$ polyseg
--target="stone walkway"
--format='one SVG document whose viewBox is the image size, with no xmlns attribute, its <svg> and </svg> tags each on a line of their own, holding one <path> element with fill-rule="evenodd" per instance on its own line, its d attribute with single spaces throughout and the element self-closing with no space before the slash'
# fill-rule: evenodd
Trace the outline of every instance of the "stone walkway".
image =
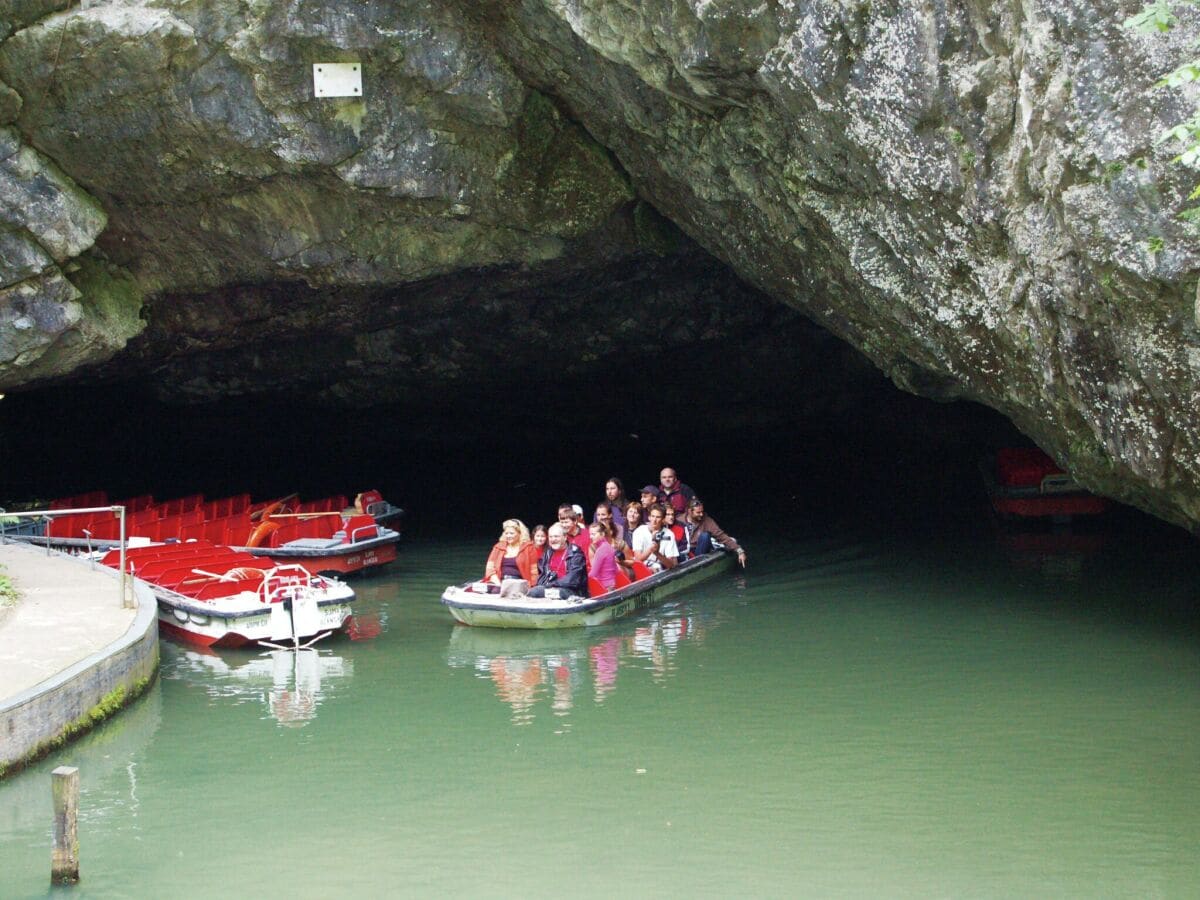
<svg viewBox="0 0 1200 900">
<path fill-rule="evenodd" d="M 16 606 L 0 613 L 0 704 L 120 639 L 133 622 L 137 610 L 121 606 L 117 581 L 102 570 L 94 570 L 83 563 L 22 544 L 0 544 L 0 571 L 9 577 L 21 596 Z"/>
</svg>

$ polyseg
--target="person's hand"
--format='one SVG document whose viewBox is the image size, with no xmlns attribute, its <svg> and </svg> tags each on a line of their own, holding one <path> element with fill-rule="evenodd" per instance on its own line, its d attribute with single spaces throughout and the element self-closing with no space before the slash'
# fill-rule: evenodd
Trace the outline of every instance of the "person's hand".
<svg viewBox="0 0 1200 900">
<path fill-rule="evenodd" d="M 746 552 L 744 549 L 740 548 L 737 553 L 738 561 L 743 570 L 746 566 Z"/>
</svg>

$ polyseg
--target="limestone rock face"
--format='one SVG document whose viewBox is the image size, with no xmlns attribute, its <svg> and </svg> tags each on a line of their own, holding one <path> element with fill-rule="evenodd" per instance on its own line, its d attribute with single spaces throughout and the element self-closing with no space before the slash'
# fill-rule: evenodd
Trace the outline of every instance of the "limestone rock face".
<svg viewBox="0 0 1200 900">
<path fill-rule="evenodd" d="M 486 377 L 490 367 L 452 323 L 483 323 L 494 346 L 524 350 L 554 331 L 555 309 L 570 309 L 591 356 L 599 365 L 625 335 L 599 300 L 604 289 L 654 291 L 627 271 L 686 272 L 698 245 L 762 293 L 801 312 L 861 351 L 903 388 L 932 398 L 977 400 L 1007 415 L 1091 487 L 1185 525 L 1200 522 L 1199 352 L 1194 297 L 1200 244 L 1175 217 L 1191 185 L 1154 136 L 1190 112 L 1184 100 L 1150 88 L 1198 33 L 1192 23 L 1157 41 L 1119 28 L 1136 3 L 1033 0 L 1020 4 L 859 0 L 447 0 L 341 4 L 320 0 L 92 0 L 75 6 L 19 0 L 0 19 L 0 387 L 34 383 L 104 359 L 145 328 L 103 372 L 159 370 L 168 396 L 280 390 L 293 381 L 349 403 L 367 378 L 325 378 L 334 356 L 359 360 L 359 375 L 397 369 L 392 397 Z M 311 67 L 324 61 L 362 64 L 361 98 L 314 98 Z M 675 291 L 673 303 L 757 304 L 753 291 L 696 287 Z M 436 321 L 432 332 L 463 347 L 416 366 L 414 335 Z M 748 322 L 734 314 L 691 317 L 686 333 L 736 335 Z M 656 340 L 668 336 L 669 324 L 633 319 Z"/>
<path fill-rule="evenodd" d="M 616 155 L 642 195 L 697 241 L 773 297 L 796 306 L 867 354 L 902 387 L 934 398 L 972 398 L 1002 411 L 1091 487 L 1179 522 L 1200 520 L 1200 422 L 1196 414 L 1200 351 L 1192 301 L 1200 244 L 1175 217 L 1187 192 L 1187 177 L 1153 141 L 1160 129 L 1188 114 L 1186 104 L 1149 88 L 1196 32 L 1192 24 L 1157 42 L 1119 27 L 1136 4 L 1071 0 L 1011 4 L 714 0 L 631 4 L 601 0 L 527 0 L 469 8 L 526 81 L 554 93 Z"/>
</svg>

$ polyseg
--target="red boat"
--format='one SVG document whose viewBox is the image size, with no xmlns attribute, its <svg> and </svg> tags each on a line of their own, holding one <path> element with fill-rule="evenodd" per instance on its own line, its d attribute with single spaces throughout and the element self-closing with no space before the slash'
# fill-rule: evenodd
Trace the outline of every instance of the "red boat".
<svg viewBox="0 0 1200 900">
<path fill-rule="evenodd" d="M 1002 448 L 982 466 L 989 498 L 996 513 L 1003 518 L 1012 520 L 1047 519 L 1057 522 L 1064 522 L 1076 517 L 1100 515 L 1111 506 L 1110 500 L 1086 492 L 1046 454 L 1037 448 Z"/>
<path fill-rule="evenodd" d="M 157 600 L 160 631 L 185 642 L 206 647 L 234 647 L 257 644 L 283 649 L 297 649 L 347 627 L 355 594 L 344 582 L 310 573 L 303 565 L 277 562 L 200 540 L 131 548 L 125 551 L 126 570 L 149 585 Z M 109 550 L 100 562 L 113 568 L 121 568 L 121 550 Z"/>
<path fill-rule="evenodd" d="M 110 504 L 104 491 L 53 500 L 51 510 L 118 505 L 126 507 L 126 536 L 152 543 L 202 541 L 228 546 L 253 555 L 270 557 L 281 562 L 299 562 L 314 571 L 345 574 L 383 565 L 395 559 L 400 532 L 381 524 L 384 520 L 394 522 L 404 511 L 385 502 L 377 490 L 360 493 L 352 506 L 342 494 L 303 502 L 297 494 L 256 503 L 246 494 L 208 500 L 201 493 L 157 503 L 152 496 L 144 495 Z M 37 539 L 58 546 L 108 549 L 119 539 L 119 520 L 110 512 L 57 515 L 47 525 L 45 536 Z"/>
</svg>

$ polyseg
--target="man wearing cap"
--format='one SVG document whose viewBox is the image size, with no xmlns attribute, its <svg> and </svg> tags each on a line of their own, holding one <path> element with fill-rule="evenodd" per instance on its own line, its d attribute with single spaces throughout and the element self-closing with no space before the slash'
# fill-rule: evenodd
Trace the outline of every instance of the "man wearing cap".
<svg viewBox="0 0 1200 900">
<path fill-rule="evenodd" d="M 564 532 L 566 539 L 580 548 L 586 554 L 590 544 L 590 539 L 586 530 L 581 525 L 582 509 L 574 504 L 564 503 L 558 507 L 557 519 Z"/>
<path fill-rule="evenodd" d="M 680 482 L 674 468 L 664 468 L 660 474 L 660 486 L 657 490 L 659 501 L 671 505 L 676 511 L 677 518 L 682 519 L 687 509 L 689 503 L 695 496 L 695 492 L 688 486 Z"/>
<path fill-rule="evenodd" d="M 713 542 L 717 541 L 726 549 L 736 552 L 739 563 L 744 569 L 746 565 L 746 551 L 733 538 L 726 534 L 712 518 L 707 516 L 701 499 L 693 496 L 689 501 L 687 514 L 683 522 L 696 557 L 713 551 Z"/>
</svg>

